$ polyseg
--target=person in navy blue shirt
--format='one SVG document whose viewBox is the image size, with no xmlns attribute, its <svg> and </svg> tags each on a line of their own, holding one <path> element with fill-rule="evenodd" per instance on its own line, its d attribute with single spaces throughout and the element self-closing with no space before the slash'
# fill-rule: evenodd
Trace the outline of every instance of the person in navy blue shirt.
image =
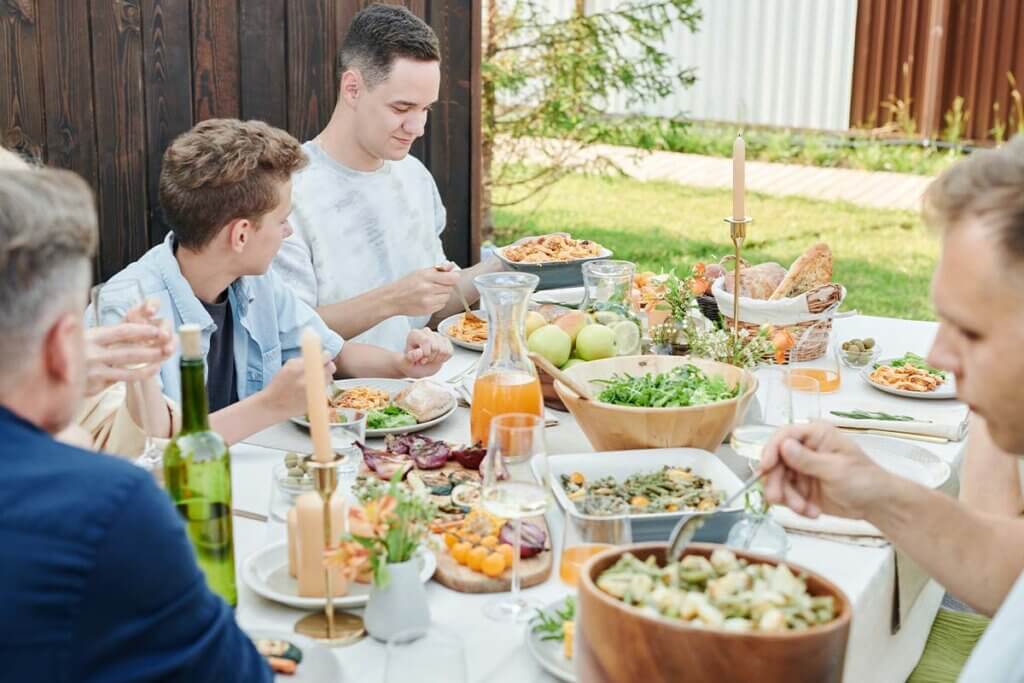
<svg viewBox="0 0 1024 683">
<path fill-rule="evenodd" d="M 271 670 L 237 626 L 231 609 L 207 588 L 177 513 L 148 473 L 124 461 L 61 444 L 52 437 L 72 420 L 83 393 L 86 373 L 82 324 L 97 237 L 96 214 L 87 184 L 71 172 L 50 170 L 0 171 L 0 549 L 0 680 L 35 682 L 202 681 L 271 681 Z"/>
</svg>

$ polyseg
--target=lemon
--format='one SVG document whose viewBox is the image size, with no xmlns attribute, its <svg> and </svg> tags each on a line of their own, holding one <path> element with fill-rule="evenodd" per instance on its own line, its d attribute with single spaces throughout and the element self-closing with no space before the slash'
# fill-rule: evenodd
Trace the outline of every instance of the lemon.
<svg viewBox="0 0 1024 683">
<path fill-rule="evenodd" d="M 623 316 L 613 311 L 598 311 L 593 314 L 595 322 L 599 324 L 611 327 L 616 323 L 623 320 Z"/>
<path fill-rule="evenodd" d="M 615 339 L 614 343 L 616 355 L 621 356 L 634 355 L 639 353 L 641 349 L 641 341 L 640 332 L 636 324 L 630 321 L 622 321 L 611 326 Z"/>
</svg>

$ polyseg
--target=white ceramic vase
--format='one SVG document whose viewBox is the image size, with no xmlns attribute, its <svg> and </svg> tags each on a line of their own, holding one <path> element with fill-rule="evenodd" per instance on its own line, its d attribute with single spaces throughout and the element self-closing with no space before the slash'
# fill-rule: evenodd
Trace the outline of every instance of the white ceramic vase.
<svg viewBox="0 0 1024 683">
<path fill-rule="evenodd" d="M 381 588 L 373 584 L 363 616 L 366 632 L 377 640 L 385 642 L 400 631 L 411 629 L 426 629 L 430 623 L 430 614 L 426 598 L 425 587 L 420 578 L 420 560 L 414 556 L 411 560 L 400 563 L 391 563 L 387 565 L 389 580 L 386 587 Z"/>
</svg>

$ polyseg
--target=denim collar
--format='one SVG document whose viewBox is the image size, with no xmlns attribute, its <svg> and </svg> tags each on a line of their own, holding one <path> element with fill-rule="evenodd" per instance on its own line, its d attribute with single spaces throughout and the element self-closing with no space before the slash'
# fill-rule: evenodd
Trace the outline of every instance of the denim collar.
<svg viewBox="0 0 1024 683">
<path fill-rule="evenodd" d="M 173 233 L 168 233 L 156 256 L 157 267 L 172 304 L 177 311 L 179 319 L 184 323 L 198 324 L 204 331 L 212 331 L 215 325 L 211 317 L 202 304 L 183 275 L 175 255 L 176 242 Z M 253 299 L 252 288 L 246 276 L 235 280 L 229 287 L 229 298 L 239 317 L 244 318 Z"/>
</svg>

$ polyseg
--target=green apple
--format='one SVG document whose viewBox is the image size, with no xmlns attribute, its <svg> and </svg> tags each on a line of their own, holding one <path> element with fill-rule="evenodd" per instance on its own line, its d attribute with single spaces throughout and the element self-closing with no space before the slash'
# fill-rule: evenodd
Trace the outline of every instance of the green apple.
<svg viewBox="0 0 1024 683">
<path fill-rule="evenodd" d="M 576 345 L 577 351 L 581 359 L 588 361 L 611 357 L 615 355 L 615 334 L 612 329 L 603 325 L 596 324 L 584 327 L 577 336 Z"/>
<path fill-rule="evenodd" d="M 570 335 L 571 341 L 575 342 L 577 334 L 587 325 L 586 314 L 578 311 L 572 311 L 558 318 L 553 322 Z"/>
<path fill-rule="evenodd" d="M 575 358 L 571 357 L 561 368 L 562 370 L 566 370 L 572 367 L 583 364 L 587 362 L 579 358 Z"/>
<path fill-rule="evenodd" d="M 538 311 L 529 311 L 527 314 L 525 324 L 525 335 L 527 339 L 537 330 L 547 324 L 546 319 Z"/>
<path fill-rule="evenodd" d="M 569 359 L 572 343 L 570 336 L 558 326 L 553 324 L 548 324 L 538 329 L 530 335 L 527 345 L 529 350 L 540 354 L 557 367 L 563 365 Z"/>
</svg>

